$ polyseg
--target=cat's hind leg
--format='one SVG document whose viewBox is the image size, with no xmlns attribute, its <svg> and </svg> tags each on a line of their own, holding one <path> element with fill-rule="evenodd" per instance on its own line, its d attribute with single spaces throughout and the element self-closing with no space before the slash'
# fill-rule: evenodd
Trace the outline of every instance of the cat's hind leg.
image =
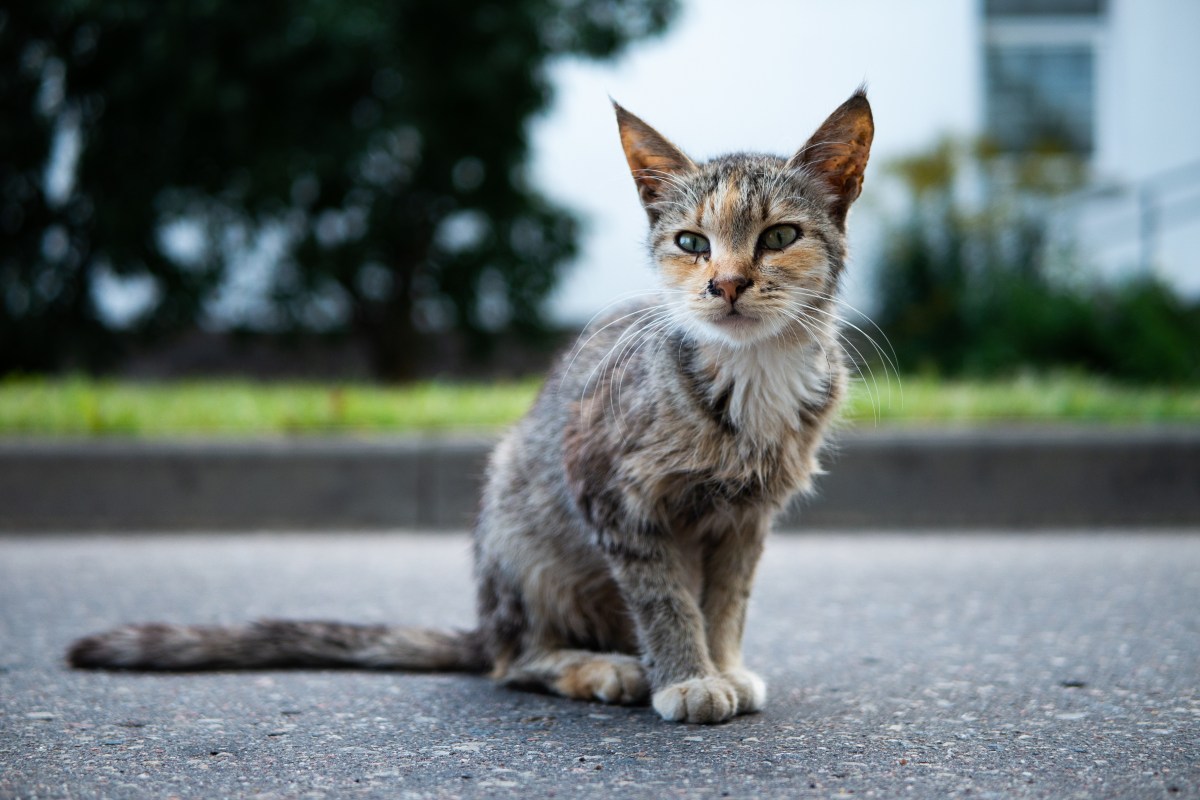
<svg viewBox="0 0 1200 800">
<path fill-rule="evenodd" d="M 550 692 L 574 699 L 594 700 L 612 704 L 629 705 L 643 705 L 649 700 L 649 683 L 643 666 L 636 657 L 617 653 L 601 653 L 575 649 L 558 649 L 526 654 L 510 665 L 498 679 L 501 684 Z"/>
</svg>

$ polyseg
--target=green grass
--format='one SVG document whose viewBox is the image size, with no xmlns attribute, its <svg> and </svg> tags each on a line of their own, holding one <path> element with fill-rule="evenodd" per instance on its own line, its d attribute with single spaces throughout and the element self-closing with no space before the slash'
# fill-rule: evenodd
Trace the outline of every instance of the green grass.
<svg viewBox="0 0 1200 800">
<path fill-rule="evenodd" d="M 11 378 L 0 382 L 0 436 L 244 437 L 318 434 L 377 435 L 456 431 L 492 431 L 510 424 L 530 406 L 538 388 L 538 381 L 486 384 L 423 383 L 405 387 L 380 387 L 362 384 L 258 383 L 243 381 L 140 383 L 85 379 Z M 1088 377 L 1025 377 L 1008 381 L 962 382 L 909 377 L 898 384 L 855 383 L 846 417 L 857 426 L 1030 423 L 1147 424 L 1164 423 L 1200 423 L 1200 388 L 1131 388 Z"/>
<path fill-rule="evenodd" d="M 1063 376 L 1026 376 L 1005 380 L 967 381 L 905 376 L 902 381 L 876 384 L 869 379 L 856 381 L 848 406 L 847 418 L 860 425 L 922 425 L 1022 423 L 1027 424 L 1075 423 L 1080 424 L 1135 425 L 1178 423 L 1200 424 L 1200 386 L 1174 387 L 1130 386 L 1088 376 L 1067 375 Z"/>
<path fill-rule="evenodd" d="M 0 382 L 0 434 L 15 435 L 95 436 L 114 435 L 153 437 L 190 436 L 268 436 L 302 434 L 400 433 L 501 428 L 517 418 L 530 406 L 539 385 L 531 381 L 490 385 L 425 383 L 402 388 L 301 383 L 258 383 L 242 381 L 139 383 L 77 379 L 15 379 Z"/>
</svg>

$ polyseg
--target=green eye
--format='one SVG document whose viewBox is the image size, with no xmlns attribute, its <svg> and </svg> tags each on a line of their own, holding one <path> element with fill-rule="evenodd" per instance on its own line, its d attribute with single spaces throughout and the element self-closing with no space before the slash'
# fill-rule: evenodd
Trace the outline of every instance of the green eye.
<svg viewBox="0 0 1200 800">
<path fill-rule="evenodd" d="M 782 250 L 800 237 L 800 231 L 795 225 L 783 224 L 774 226 L 768 229 L 761 235 L 760 240 L 762 247 L 771 250 Z"/>
<path fill-rule="evenodd" d="M 683 250 L 690 253 L 699 254 L 709 253 L 710 249 L 709 241 L 705 237 L 695 233 L 689 232 L 681 232 L 676 237 L 676 244 Z"/>
</svg>

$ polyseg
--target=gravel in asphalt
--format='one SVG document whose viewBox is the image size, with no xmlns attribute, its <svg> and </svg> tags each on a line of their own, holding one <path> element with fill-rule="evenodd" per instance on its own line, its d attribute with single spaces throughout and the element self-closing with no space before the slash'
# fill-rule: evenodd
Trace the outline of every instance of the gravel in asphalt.
<svg viewBox="0 0 1200 800">
<path fill-rule="evenodd" d="M 0 798 L 130 797 L 383 798 L 529 797 L 700 798 L 821 797 L 1200 798 L 1200 530 L 1170 532 L 777 535 L 770 543 L 756 589 L 746 642 L 748 664 L 767 678 L 771 696 L 766 711 L 712 727 L 665 724 L 646 708 L 617 708 L 501 689 L 478 677 L 311 670 L 162 675 L 71 671 L 61 662 L 64 648 L 73 637 L 122 622 L 144 620 L 215 622 L 277 616 L 471 625 L 473 604 L 467 536 L 461 534 L 365 533 L 8 536 L 0 538 Z"/>
</svg>

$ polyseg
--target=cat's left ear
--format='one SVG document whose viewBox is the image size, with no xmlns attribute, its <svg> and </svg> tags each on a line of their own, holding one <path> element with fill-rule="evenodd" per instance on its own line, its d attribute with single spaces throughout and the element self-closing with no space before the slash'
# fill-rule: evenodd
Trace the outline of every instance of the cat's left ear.
<svg viewBox="0 0 1200 800">
<path fill-rule="evenodd" d="M 646 123 L 613 101 L 622 145 L 642 203 L 653 224 L 658 214 L 655 204 L 660 199 L 673 178 L 696 169 L 695 163 L 677 147 Z"/>
<path fill-rule="evenodd" d="M 831 214 L 838 227 L 844 228 L 846 215 L 850 206 L 860 194 L 874 132 L 872 112 L 864 90 L 860 88 L 852 97 L 835 110 L 803 147 L 787 163 L 790 168 L 806 168 L 822 180 L 833 195 Z"/>
</svg>

